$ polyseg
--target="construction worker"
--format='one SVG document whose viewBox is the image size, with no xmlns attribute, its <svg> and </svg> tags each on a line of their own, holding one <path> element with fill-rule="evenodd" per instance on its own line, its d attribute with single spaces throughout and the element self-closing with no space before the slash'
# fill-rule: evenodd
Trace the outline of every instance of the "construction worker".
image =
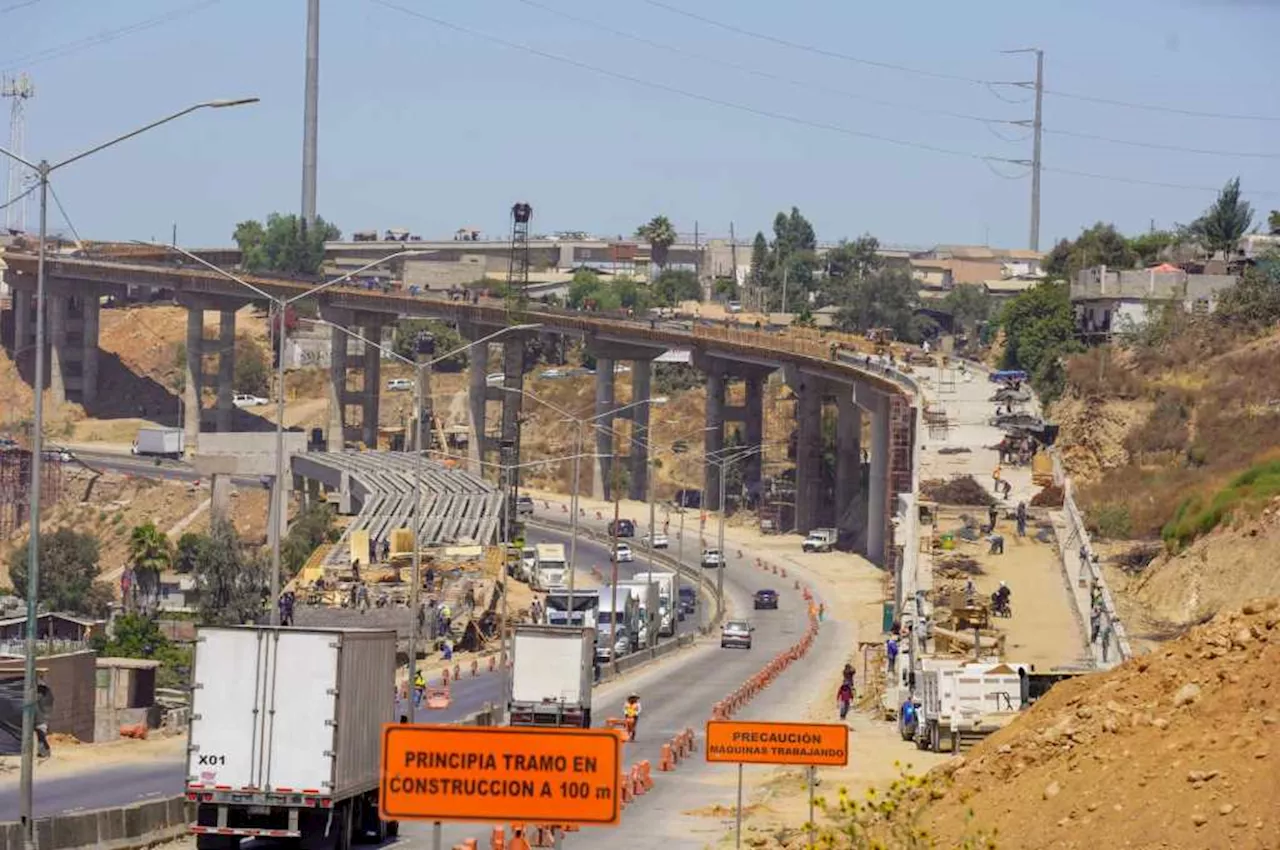
<svg viewBox="0 0 1280 850">
<path fill-rule="evenodd" d="M 426 685 L 426 681 L 421 670 L 417 670 L 415 676 L 413 684 L 414 692 L 414 704 L 415 708 L 420 707 L 425 693 Z"/>
<path fill-rule="evenodd" d="M 853 696 L 853 688 L 850 680 L 845 680 L 840 686 L 837 695 L 837 701 L 840 720 L 846 719 Z"/>
<path fill-rule="evenodd" d="M 629 740 L 633 742 L 636 738 L 636 730 L 638 723 L 638 719 L 642 712 L 642 708 L 638 694 L 633 692 L 629 696 L 624 706 L 624 718 Z"/>
</svg>

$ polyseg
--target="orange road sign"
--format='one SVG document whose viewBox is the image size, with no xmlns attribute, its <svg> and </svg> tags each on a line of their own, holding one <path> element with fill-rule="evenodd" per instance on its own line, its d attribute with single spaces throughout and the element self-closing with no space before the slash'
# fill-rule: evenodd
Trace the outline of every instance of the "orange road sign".
<svg viewBox="0 0 1280 850">
<path fill-rule="evenodd" d="M 621 738 L 611 729 L 551 729 L 387 724 L 383 729 L 380 811 L 384 820 L 470 821 L 477 822 L 529 822 L 600 826 L 617 824 L 620 817 Z"/>
<path fill-rule="evenodd" d="M 848 764 L 848 727 L 842 724 L 811 724 L 799 723 L 724 721 L 712 720 L 707 723 L 704 749 L 707 762 L 745 763 L 826 766 L 844 766 Z"/>
</svg>

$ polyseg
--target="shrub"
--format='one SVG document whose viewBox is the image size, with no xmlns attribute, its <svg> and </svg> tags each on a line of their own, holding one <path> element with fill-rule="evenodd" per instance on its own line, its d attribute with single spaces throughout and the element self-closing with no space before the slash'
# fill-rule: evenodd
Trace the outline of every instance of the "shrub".
<svg viewBox="0 0 1280 850">
<path fill-rule="evenodd" d="M 1165 390 L 1160 395 L 1146 422 L 1131 432 L 1125 439 L 1125 449 L 1136 456 L 1161 452 L 1183 452 L 1190 437 L 1191 399 L 1188 393 L 1178 390 Z"/>
<path fill-rule="evenodd" d="M 1280 459 L 1254 465 L 1231 480 L 1210 498 L 1199 495 L 1189 496 L 1182 502 L 1174 516 L 1162 531 L 1162 537 L 1171 551 L 1178 551 L 1199 537 L 1209 533 L 1225 521 L 1243 514 L 1253 514 L 1280 494 Z"/>
<path fill-rule="evenodd" d="M 1128 539 L 1132 533 L 1132 522 L 1128 508 L 1122 504 L 1112 502 L 1100 505 L 1097 509 L 1089 513 L 1088 522 L 1091 531 L 1103 538 L 1110 539 Z"/>
</svg>

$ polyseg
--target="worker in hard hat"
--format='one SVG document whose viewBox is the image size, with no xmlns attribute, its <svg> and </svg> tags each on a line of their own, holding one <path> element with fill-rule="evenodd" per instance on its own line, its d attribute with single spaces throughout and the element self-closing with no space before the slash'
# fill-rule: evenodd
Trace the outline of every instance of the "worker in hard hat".
<svg viewBox="0 0 1280 850">
<path fill-rule="evenodd" d="M 636 738 L 636 729 L 639 717 L 642 711 L 639 695 L 633 692 L 629 696 L 624 706 L 624 718 L 626 730 L 628 734 L 628 739 L 633 742 Z"/>
</svg>

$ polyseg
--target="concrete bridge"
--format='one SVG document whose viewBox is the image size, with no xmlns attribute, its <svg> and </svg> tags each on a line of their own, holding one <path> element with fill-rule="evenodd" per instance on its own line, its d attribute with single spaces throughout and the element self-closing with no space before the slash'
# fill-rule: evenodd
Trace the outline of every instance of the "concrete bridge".
<svg viewBox="0 0 1280 850">
<path fill-rule="evenodd" d="M 919 392 L 912 378 L 857 352 L 833 352 L 824 342 L 708 324 L 682 330 L 616 315 L 531 306 L 515 317 L 502 301 L 454 302 L 447 299 L 335 286 L 315 296 L 324 319 L 377 340 L 383 327 L 401 317 L 431 317 L 453 322 L 471 340 L 515 323 L 541 323 L 541 331 L 583 338 L 588 352 L 597 358 L 596 409 L 601 415 L 614 408 L 615 363 L 630 361 L 633 397 L 648 396 L 654 359 L 671 349 L 691 350 L 694 365 L 706 374 L 707 397 L 704 448 L 708 454 L 724 448 L 726 422 L 741 422 L 747 446 L 764 442 L 763 390 L 766 377 L 778 371 L 796 396 L 795 529 L 803 533 L 831 518 L 871 560 L 891 567 L 913 541 L 895 540 L 892 519 L 899 495 L 912 492 Z M 97 385 L 99 299 L 134 288 L 158 290 L 189 309 L 185 390 L 185 427 L 192 446 L 199 439 L 200 389 L 206 378 L 216 386 L 215 430 L 230 430 L 233 412 L 235 312 L 256 297 L 241 286 L 211 270 L 140 262 L 48 258 L 46 263 L 51 384 L 55 404 L 75 399 L 91 403 Z M 504 373 L 503 387 L 487 386 L 485 356 L 470 357 L 470 450 L 472 461 L 481 461 L 502 442 L 517 440 L 522 395 L 502 389 L 522 387 L 524 339 L 514 334 L 502 338 Z M 348 335 L 332 329 L 329 449 L 342 450 L 351 422 L 349 409 L 359 408 L 360 434 L 366 444 L 376 445 L 381 360 L 377 349 L 366 345 L 360 363 L 348 363 Z M 5 255 L 7 281 L 13 292 L 15 346 L 19 350 L 34 344 L 36 256 L 10 253 Z M 833 402 L 838 416 L 834 504 L 827 503 L 822 480 L 822 410 Z M 637 443 L 630 448 L 630 498 L 643 499 L 647 492 L 647 448 Z M 246 281 L 277 297 L 295 297 L 315 283 L 245 276 Z M 718 510 L 719 466 L 708 463 L 704 469 L 704 506 Z M 610 498 L 610 457 L 594 460 L 595 496 Z M 486 437 L 486 400 L 502 402 L 499 441 Z M 762 475 L 760 454 L 742 461 L 746 489 L 758 491 Z M 735 379 L 745 382 L 745 405 L 726 405 L 726 386 Z M 617 415 L 631 417 L 635 434 L 649 427 L 647 404 Z M 220 312 L 218 336 L 206 341 L 203 320 L 206 309 Z M 613 435 L 598 430 L 596 454 L 613 455 Z M 218 354 L 216 375 L 203 375 L 204 354 Z M 870 445 L 862 446 L 863 416 L 869 417 Z"/>
</svg>

